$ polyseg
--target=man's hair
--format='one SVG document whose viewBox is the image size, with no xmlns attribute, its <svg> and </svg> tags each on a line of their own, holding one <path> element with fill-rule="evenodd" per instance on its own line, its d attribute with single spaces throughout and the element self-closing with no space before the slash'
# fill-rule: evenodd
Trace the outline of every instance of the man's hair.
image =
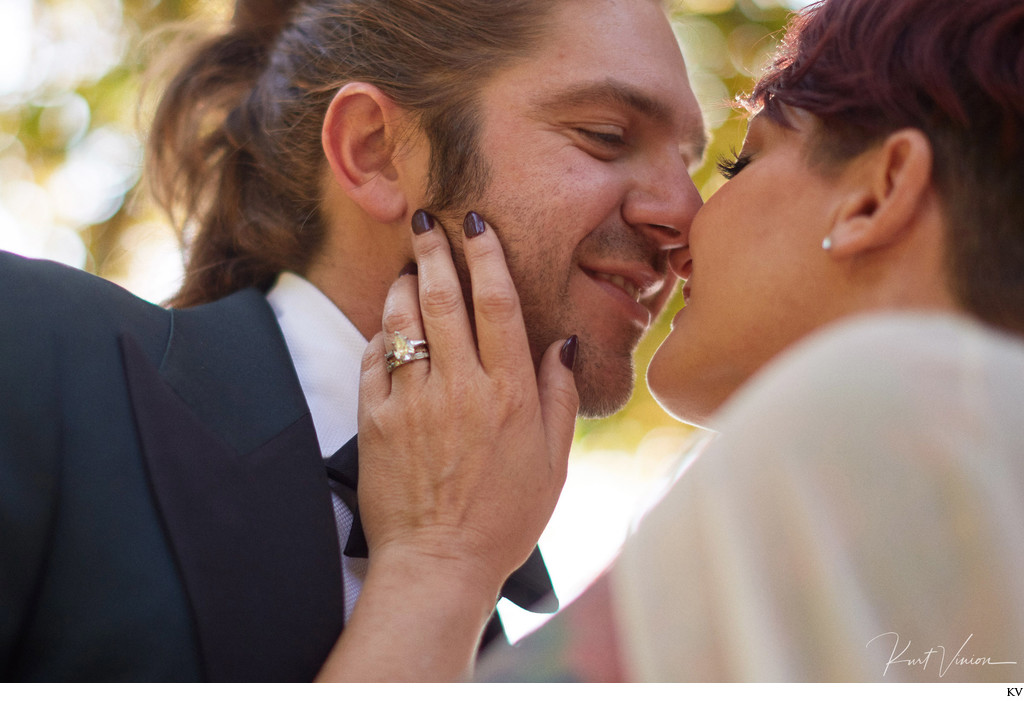
<svg viewBox="0 0 1024 701">
<path fill-rule="evenodd" d="M 1015 0 L 830 0 L 809 7 L 791 26 L 771 67 L 749 96 L 749 106 L 786 125 L 782 104 L 807 110 L 821 121 L 811 160 L 828 165 L 841 164 L 901 128 L 918 128 L 929 138 L 934 152 L 933 183 L 943 203 L 946 220 L 946 263 L 952 292 L 966 308 L 986 322 L 1024 333 L 1024 2 Z"/>
<path fill-rule="evenodd" d="M 184 285 L 170 303 L 181 308 L 207 302 L 249 286 L 267 290 L 278 273 L 287 269 L 303 273 L 321 246 L 326 231 L 320 201 L 325 163 L 320 134 L 326 110 L 338 88 L 351 81 L 371 82 L 415 117 L 431 146 L 428 199 L 436 211 L 468 199 L 482 186 L 485 175 L 477 147 L 479 89 L 496 71 L 529 54 L 544 35 L 545 20 L 559 3 L 541 0 L 240 0 L 231 29 L 197 46 L 181 63 L 159 103 L 149 138 L 147 172 L 156 199 L 187 236 L 188 252 Z"/>
</svg>

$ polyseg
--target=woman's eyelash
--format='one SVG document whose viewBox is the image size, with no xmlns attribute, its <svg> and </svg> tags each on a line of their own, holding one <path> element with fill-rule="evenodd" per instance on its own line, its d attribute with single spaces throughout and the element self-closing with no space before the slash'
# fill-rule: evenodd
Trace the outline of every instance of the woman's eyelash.
<svg viewBox="0 0 1024 701">
<path fill-rule="evenodd" d="M 740 173 L 751 161 L 751 156 L 744 154 L 737 155 L 733 150 L 731 156 L 719 156 L 717 163 L 717 168 L 719 172 L 725 179 L 730 180 Z"/>
</svg>

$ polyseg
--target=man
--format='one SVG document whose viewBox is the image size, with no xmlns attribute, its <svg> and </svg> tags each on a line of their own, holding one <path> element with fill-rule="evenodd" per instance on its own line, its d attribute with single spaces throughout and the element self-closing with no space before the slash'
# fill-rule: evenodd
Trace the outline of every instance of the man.
<svg viewBox="0 0 1024 701">
<path fill-rule="evenodd" d="M 292 7 L 240 5 L 232 30 L 202 46 L 169 87 L 154 123 L 150 166 L 163 201 L 194 229 L 186 280 L 171 312 L 141 303 L 111 285 L 54 266 L 0 256 L 4 334 L 0 347 L 4 405 L 0 410 L 1 560 L 0 676 L 6 679 L 310 680 L 334 643 L 358 595 L 366 559 L 354 514 L 353 440 L 359 358 L 368 337 L 378 331 L 387 287 L 411 257 L 407 232 L 413 211 L 426 206 L 455 232 L 469 202 L 498 229 L 521 297 L 535 359 L 552 341 L 577 333 L 581 346 L 576 369 L 583 410 L 593 416 L 619 408 L 632 390 L 632 349 L 671 291 L 667 252 L 680 245 L 700 200 L 686 172 L 703 151 L 704 130 L 677 45 L 661 8 L 654 0 L 480 2 L 313 2 Z M 546 574 L 536 557 L 504 593 L 528 606 L 545 594 Z M 330 490 L 322 459 L 347 445 L 341 458 L 332 458 Z"/>
</svg>

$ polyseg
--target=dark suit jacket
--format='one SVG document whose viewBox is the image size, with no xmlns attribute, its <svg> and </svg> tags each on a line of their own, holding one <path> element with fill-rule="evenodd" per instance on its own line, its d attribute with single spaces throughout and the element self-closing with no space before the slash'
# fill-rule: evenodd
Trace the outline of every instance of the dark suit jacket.
<svg viewBox="0 0 1024 701">
<path fill-rule="evenodd" d="M 313 678 L 342 630 L 343 610 L 339 545 L 324 464 L 311 418 L 279 326 L 263 294 L 247 289 L 211 304 L 187 310 L 169 310 L 144 302 L 109 282 L 57 264 L 26 259 L 0 252 L 0 680 L 126 680 L 301 681 Z M 537 551 L 501 592 L 516 603 L 540 612 L 556 608 L 543 560 Z M 496 617 L 487 631 L 491 638 L 501 632 Z M 343 451 L 358 461 L 354 442 Z"/>
<path fill-rule="evenodd" d="M 311 418 L 274 315 L 261 294 L 249 289 L 204 307 L 174 312 L 143 302 L 114 285 L 62 266 L 0 254 L 0 680 L 310 680 L 342 630 L 340 557 L 328 486 Z"/>
</svg>

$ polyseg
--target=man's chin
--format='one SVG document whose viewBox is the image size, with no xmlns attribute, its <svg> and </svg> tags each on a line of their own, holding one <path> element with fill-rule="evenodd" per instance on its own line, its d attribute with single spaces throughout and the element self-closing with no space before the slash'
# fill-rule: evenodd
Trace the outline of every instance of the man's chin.
<svg viewBox="0 0 1024 701">
<path fill-rule="evenodd" d="M 577 385 L 580 401 L 579 418 L 595 419 L 608 417 L 624 408 L 632 395 L 635 382 L 635 376 L 631 367 L 628 377 L 613 378 L 591 377 L 584 380 L 577 375 Z"/>
<path fill-rule="evenodd" d="M 633 393 L 636 377 L 633 355 L 635 344 L 620 345 L 616 348 L 594 342 L 581 334 L 579 354 L 575 371 L 575 379 L 580 402 L 579 417 L 590 419 L 605 418 L 619 411 L 626 406 Z"/>
</svg>

